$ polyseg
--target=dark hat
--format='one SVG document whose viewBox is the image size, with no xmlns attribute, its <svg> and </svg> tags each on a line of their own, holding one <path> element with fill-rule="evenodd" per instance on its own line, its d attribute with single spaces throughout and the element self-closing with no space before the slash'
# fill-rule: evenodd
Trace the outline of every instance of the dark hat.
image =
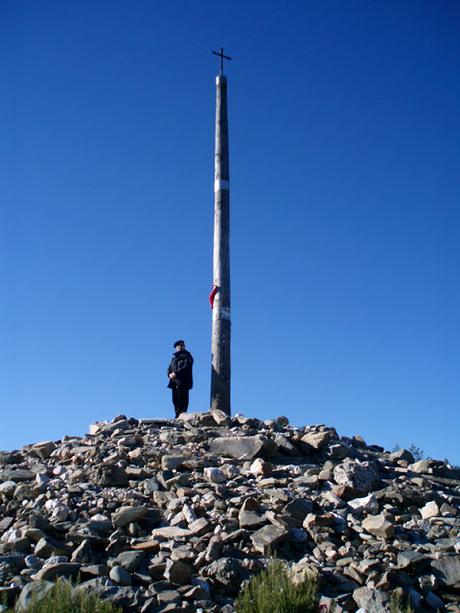
<svg viewBox="0 0 460 613">
<path fill-rule="evenodd" d="M 183 340 L 178 340 L 174 343 L 173 347 L 175 348 L 180 345 L 185 345 L 185 341 Z"/>
</svg>

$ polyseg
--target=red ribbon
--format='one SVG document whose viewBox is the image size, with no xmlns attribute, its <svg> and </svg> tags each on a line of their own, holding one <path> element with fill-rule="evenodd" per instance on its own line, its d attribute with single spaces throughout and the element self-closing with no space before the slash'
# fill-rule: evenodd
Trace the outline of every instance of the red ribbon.
<svg viewBox="0 0 460 613">
<path fill-rule="evenodd" d="M 211 309 L 213 309 L 215 297 L 217 293 L 219 288 L 215 285 L 213 285 L 211 292 L 209 295 L 209 300 L 211 307 Z"/>
</svg>

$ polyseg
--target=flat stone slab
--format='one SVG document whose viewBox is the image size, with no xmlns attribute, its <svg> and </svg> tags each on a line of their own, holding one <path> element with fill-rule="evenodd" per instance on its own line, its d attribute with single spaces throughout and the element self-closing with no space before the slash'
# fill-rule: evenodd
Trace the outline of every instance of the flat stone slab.
<svg viewBox="0 0 460 613">
<path fill-rule="evenodd" d="M 126 506 L 119 509 L 112 517 L 113 524 L 118 528 L 123 527 L 130 523 L 135 522 L 143 518 L 147 514 L 148 510 L 148 506 L 142 505 L 144 506 L 130 507 Z"/>
<path fill-rule="evenodd" d="M 251 459 L 259 455 L 264 455 L 271 456 L 278 446 L 270 439 L 256 434 L 255 436 L 221 437 L 216 438 L 210 441 L 209 448 L 212 454 L 220 455 L 236 459 L 245 460 Z"/>
<path fill-rule="evenodd" d="M 337 484 L 349 487 L 361 493 L 366 494 L 377 487 L 379 481 L 379 477 L 375 467 L 371 462 L 359 462 L 347 459 L 343 463 L 336 466 L 333 472 L 334 479 Z"/>
<path fill-rule="evenodd" d="M 66 577 L 76 577 L 81 569 L 81 565 L 77 563 L 68 563 L 64 562 L 60 563 L 46 565 L 35 575 L 35 579 L 41 581 L 52 581 L 61 576 Z"/>
<path fill-rule="evenodd" d="M 329 431 L 323 431 L 321 432 L 311 432 L 304 435 L 301 440 L 315 449 L 320 449 L 324 447 L 331 441 L 332 437 L 332 433 Z"/>
<path fill-rule="evenodd" d="M 56 444 L 52 441 L 43 441 L 33 445 L 32 448 L 33 452 L 37 455 L 42 459 L 46 459 L 50 457 L 53 451 L 57 448 Z"/>
<path fill-rule="evenodd" d="M 452 556 L 447 556 L 437 560 L 432 561 L 431 565 L 437 575 L 443 583 L 447 586 L 456 588 L 460 588 L 460 555 L 454 555 Z"/>
<path fill-rule="evenodd" d="M 169 455 L 169 454 L 162 457 L 161 462 L 163 470 L 176 470 L 182 467 L 183 463 L 187 458 L 187 456 L 179 454 Z"/>
<path fill-rule="evenodd" d="M 151 531 L 152 537 L 161 537 L 169 539 L 189 537 L 193 534 L 190 530 L 182 528 L 171 526 L 157 528 Z"/>
<path fill-rule="evenodd" d="M 387 539 L 392 537 L 394 533 L 394 528 L 392 524 L 387 520 L 383 513 L 376 515 L 370 515 L 365 518 L 362 523 L 363 528 L 368 532 L 373 535 L 378 537 Z"/>
<path fill-rule="evenodd" d="M 208 412 L 206 413 L 197 413 L 199 412 L 190 413 L 186 412 L 179 415 L 177 419 L 180 421 L 186 422 L 193 426 L 212 427 L 218 425 L 212 414 Z"/>
<path fill-rule="evenodd" d="M 0 481 L 11 481 L 18 482 L 27 481 L 35 479 L 36 474 L 30 470 L 24 469 L 5 469 L 0 471 Z"/>
<path fill-rule="evenodd" d="M 149 553 L 154 553 L 158 551 L 160 547 L 160 542 L 157 540 L 150 540 L 141 542 L 139 542 L 131 545 L 131 550 L 142 551 Z"/>
<path fill-rule="evenodd" d="M 0 520 L 0 532 L 3 532 L 9 529 L 14 522 L 16 520 L 12 517 L 7 516 Z"/>
<path fill-rule="evenodd" d="M 273 525 L 268 525 L 259 529 L 251 536 L 251 540 L 255 548 L 262 553 L 266 553 L 273 548 L 279 543 L 287 539 L 290 533 L 285 528 Z"/>
</svg>

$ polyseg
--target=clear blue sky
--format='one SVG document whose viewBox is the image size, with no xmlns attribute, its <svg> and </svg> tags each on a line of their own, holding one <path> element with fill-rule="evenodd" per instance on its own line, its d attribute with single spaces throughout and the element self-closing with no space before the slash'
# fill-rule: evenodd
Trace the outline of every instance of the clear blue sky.
<svg viewBox="0 0 460 613">
<path fill-rule="evenodd" d="M 233 410 L 267 419 L 284 413 L 296 425 L 327 423 L 345 435 L 361 434 L 367 442 L 386 446 L 418 444 L 428 455 L 460 463 L 459 383 L 460 151 L 460 4 L 456 1 L 282 1 L 74 0 L 2 0 L 0 8 L 0 394 L 1 418 L 0 448 L 9 449 L 40 440 L 84 433 L 89 423 L 124 413 L 137 417 L 173 415 L 165 372 L 176 338 L 184 337 L 196 360 L 191 410 L 206 410 L 209 405 L 211 314 L 207 298 L 212 280 L 213 153 L 216 59 L 209 51 L 222 46 L 235 59 L 228 64 L 231 154 L 233 366 Z"/>
</svg>

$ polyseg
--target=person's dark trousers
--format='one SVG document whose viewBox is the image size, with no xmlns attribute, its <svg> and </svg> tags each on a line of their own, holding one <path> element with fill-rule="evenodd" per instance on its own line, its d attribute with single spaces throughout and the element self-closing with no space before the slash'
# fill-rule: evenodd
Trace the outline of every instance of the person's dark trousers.
<svg viewBox="0 0 460 613">
<path fill-rule="evenodd" d="M 181 388 L 172 388 L 172 397 L 176 415 L 176 418 L 182 413 L 187 411 L 189 403 L 189 390 Z"/>
</svg>

